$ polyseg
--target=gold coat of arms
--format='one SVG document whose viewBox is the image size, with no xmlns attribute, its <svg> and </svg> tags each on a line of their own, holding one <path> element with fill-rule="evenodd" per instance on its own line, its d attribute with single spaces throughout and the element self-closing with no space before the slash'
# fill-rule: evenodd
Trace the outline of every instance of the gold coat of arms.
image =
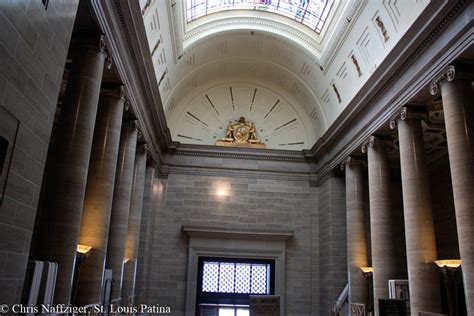
<svg viewBox="0 0 474 316">
<path fill-rule="evenodd" d="M 266 148 L 265 144 L 262 143 L 257 137 L 257 132 L 256 127 L 254 123 L 247 122 L 244 117 L 240 117 L 239 121 L 230 121 L 227 128 L 224 138 L 219 139 L 216 143 L 217 146 L 239 147 L 260 148 Z"/>
</svg>

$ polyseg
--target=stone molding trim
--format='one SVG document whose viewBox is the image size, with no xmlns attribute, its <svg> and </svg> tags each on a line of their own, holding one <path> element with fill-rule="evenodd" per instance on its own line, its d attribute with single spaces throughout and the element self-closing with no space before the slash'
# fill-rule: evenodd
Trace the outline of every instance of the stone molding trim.
<svg viewBox="0 0 474 316">
<path fill-rule="evenodd" d="M 280 315 L 284 315 L 285 299 L 285 279 L 286 245 L 286 241 L 293 236 L 293 232 L 284 230 L 254 230 L 220 227 L 182 226 L 182 232 L 188 236 L 188 258 L 185 311 L 185 315 L 195 315 L 199 257 L 218 257 L 274 260 L 275 278 L 275 295 L 281 295 L 280 306 Z"/>
<path fill-rule="evenodd" d="M 211 227 L 201 226 L 183 225 L 182 230 L 189 237 L 215 238 L 226 239 L 233 239 L 256 240 L 254 239 L 262 240 L 285 241 L 293 237 L 294 233 L 293 231 L 283 230 L 253 230 L 244 228 L 240 229 L 225 227 Z"/>
<path fill-rule="evenodd" d="M 178 166 L 163 165 L 161 166 L 167 170 L 163 170 L 164 175 L 174 174 L 193 175 L 205 176 L 241 178 L 254 178 L 274 180 L 293 181 L 301 181 L 306 182 L 310 181 L 311 173 L 297 173 L 281 172 L 269 170 L 251 170 L 211 167 L 200 167 Z"/>
</svg>

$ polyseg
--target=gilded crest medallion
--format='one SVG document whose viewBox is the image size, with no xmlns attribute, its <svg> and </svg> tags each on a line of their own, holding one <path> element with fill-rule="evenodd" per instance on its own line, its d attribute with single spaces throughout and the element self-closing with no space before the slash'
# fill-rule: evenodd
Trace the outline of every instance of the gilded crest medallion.
<svg viewBox="0 0 474 316">
<path fill-rule="evenodd" d="M 239 121 L 230 121 L 227 128 L 224 138 L 219 139 L 216 143 L 217 146 L 239 147 L 260 148 L 266 148 L 265 144 L 262 143 L 257 137 L 257 132 L 255 124 L 246 121 L 245 117 L 240 117 Z"/>
</svg>

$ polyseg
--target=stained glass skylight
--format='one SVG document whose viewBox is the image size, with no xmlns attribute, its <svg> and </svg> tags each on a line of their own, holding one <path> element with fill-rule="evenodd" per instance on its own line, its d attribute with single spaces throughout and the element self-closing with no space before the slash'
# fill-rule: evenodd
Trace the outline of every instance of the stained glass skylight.
<svg viewBox="0 0 474 316">
<path fill-rule="evenodd" d="M 198 18 L 217 12 L 229 10 L 256 10 L 276 13 L 293 19 L 312 29 L 317 33 L 321 32 L 332 8 L 335 0 L 186 0 L 186 17 L 188 23 Z"/>
</svg>

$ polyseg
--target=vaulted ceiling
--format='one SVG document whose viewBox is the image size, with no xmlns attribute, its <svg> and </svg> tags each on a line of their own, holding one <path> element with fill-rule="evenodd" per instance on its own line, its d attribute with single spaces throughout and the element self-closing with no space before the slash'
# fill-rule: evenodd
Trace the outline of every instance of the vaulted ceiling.
<svg viewBox="0 0 474 316">
<path fill-rule="evenodd" d="M 223 137 L 228 122 L 243 116 L 256 124 L 259 138 L 267 144 L 267 148 L 300 150 L 310 148 L 324 133 L 380 64 L 425 7 L 429 0 L 414 1 L 411 7 L 401 5 L 395 0 L 378 3 L 365 0 L 335 1 L 321 32 L 316 32 L 290 17 L 255 9 L 222 11 L 203 16 L 188 22 L 185 1 L 143 0 L 141 6 L 164 109 L 173 140 L 185 143 L 213 145 L 218 138 Z"/>
</svg>

